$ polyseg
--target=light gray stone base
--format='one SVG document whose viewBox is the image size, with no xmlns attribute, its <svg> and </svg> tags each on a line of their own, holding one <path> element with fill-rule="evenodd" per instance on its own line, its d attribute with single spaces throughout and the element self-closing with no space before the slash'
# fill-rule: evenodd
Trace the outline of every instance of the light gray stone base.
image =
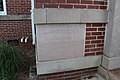
<svg viewBox="0 0 120 80">
<path fill-rule="evenodd" d="M 99 74 L 106 80 L 120 80 L 119 74 L 119 70 L 116 70 L 110 71 L 101 66 L 99 66 L 98 71 Z"/>
<path fill-rule="evenodd" d="M 37 73 L 38 75 L 43 74 L 53 73 L 57 72 L 68 71 L 72 70 L 83 69 L 92 67 L 96 67 L 100 65 L 101 63 L 101 56 L 90 56 L 88 57 L 78 58 L 63 60 L 54 61 L 40 62 L 37 61 L 36 63 L 37 67 Z"/>
<path fill-rule="evenodd" d="M 107 69 L 106 69 L 101 66 L 99 66 L 98 71 L 99 74 L 106 80 L 110 80 L 110 77 Z"/>
<path fill-rule="evenodd" d="M 110 58 L 106 56 L 103 56 L 102 61 L 102 66 L 107 69 L 110 70 L 111 70 L 115 69 L 120 68 L 120 57 L 116 57 Z"/>
<path fill-rule="evenodd" d="M 98 74 L 94 74 L 97 76 L 98 80 L 105 80 L 101 75 L 97 73 Z"/>
</svg>

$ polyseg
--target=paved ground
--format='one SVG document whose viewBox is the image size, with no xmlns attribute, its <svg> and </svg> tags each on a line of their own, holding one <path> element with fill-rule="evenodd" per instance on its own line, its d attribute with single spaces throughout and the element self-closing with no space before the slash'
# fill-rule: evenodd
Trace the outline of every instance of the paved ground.
<svg viewBox="0 0 120 80">
<path fill-rule="evenodd" d="M 113 80 L 120 80 L 120 69 L 115 69 L 117 70 L 113 70 L 109 72 L 110 79 Z"/>
<path fill-rule="evenodd" d="M 102 78 L 104 77 L 102 77 L 98 74 L 95 75 L 98 77 L 98 80 L 106 80 Z"/>
</svg>

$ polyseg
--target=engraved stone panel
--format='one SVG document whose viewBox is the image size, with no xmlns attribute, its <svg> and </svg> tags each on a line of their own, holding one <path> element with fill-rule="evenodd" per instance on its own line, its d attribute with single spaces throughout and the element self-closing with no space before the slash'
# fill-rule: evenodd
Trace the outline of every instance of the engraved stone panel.
<svg viewBox="0 0 120 80">
<path fill-rule="evenodd" d="M 37 43 L 37 57 L 38 61 L 44 61 L 59 60 L 75 58 L 79 57 L 83 57 L 84 55 L 85 43 L 84 45 L 85 41 L 85 35 L 86 31 L 85 24 L 49 24 L 45 25 L 36 25 L 36 29 Z"/>
</svg>

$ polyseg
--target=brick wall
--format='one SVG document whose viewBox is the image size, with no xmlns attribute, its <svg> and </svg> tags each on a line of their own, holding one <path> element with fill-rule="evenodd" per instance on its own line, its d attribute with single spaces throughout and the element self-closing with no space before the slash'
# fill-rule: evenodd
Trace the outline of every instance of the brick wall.
<svg viewBox="0 0 120 80">
<path fill-rule="evenodd" d="M 0 21 L 0 42 L 4 42 L 8 40 L 16 40 L 14 39 L 19 40 L 24 36 L 27 37 L 27 36 L 30 37 L 32 36 L 31 32 L 32 34 L 31 25 L 31 20 L 10 20 L 8 21 Z"/>
<path fill-rule="evenodd" d="M 30 41 L 31 40 L 32 34 L 31 24 L 31 20 L 29 19 L 24 19 L 26 20 L 22 19 L 18 19 L 17 21 L 17 19 L 13 20 L 15 19 L 11 20 L 13 19 L 3 20 L 1 18 L 0 23 L 0 42 L 5 42 L 9 40 L 13 40 L 16 39 L 20 41 L 21 37 L 27 37 L 25 36 L 29 37 Z M 7 15 L 13 15 L 11 16 L 18 15 L 29 15 L 31 14 L 30 9 L 31 11 L 31 0 L 6 0 Z"/>
<path fill-rule="evenodd" d="M 6 0 L 7 14 L 9 15 L 13 15 L 26 14 L 30 14 L 31 6 L 31 0 Z"/>
<path fill-rule="evenodd" d="M 102 10 L 107 9 L 107 2 L 105 1 L 89 0 L 35 0 L 35 7 L 38 8 L 74 8 L 89 9 L 104 9 Z"/>
<path fill-rule="evenodd" d="M 37 80 L 80 80 L 81 76 L 83 76 L 93 74 L 97 72 L 97 68 L 95 67 L 96 68 L 92 68 L 77 70 L 73 71 L 61 72 L 49 74 L 41 75 L 40 74 L 37 78 Z"/>
<path fill-rule="evenodd" d="M 85 56 L 88 56 L 99 55 L 103 54 L 104 40 L 105 32 L 105 28 L 106 24 L 100 23 L 95 23 L 91 24 L 87 23 L 86 26 L 86 37 L 85 52 Z"/>
</svg>

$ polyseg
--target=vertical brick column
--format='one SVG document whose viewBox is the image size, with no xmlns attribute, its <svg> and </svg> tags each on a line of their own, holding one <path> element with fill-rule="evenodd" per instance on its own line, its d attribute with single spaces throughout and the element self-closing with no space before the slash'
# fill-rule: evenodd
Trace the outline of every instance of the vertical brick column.
<svg viewBox="0 0 120 80">
<path fill-rule="evenodd" d="M 103 54 L 104 41 L 105 29 L 105 24 L 101 23 L 95 23 L 91 24 L 87 23 L 86 26 L 86 38 L 85 51 L 85 55 L 88 56 L 99 55 Z"/>
</svg>

